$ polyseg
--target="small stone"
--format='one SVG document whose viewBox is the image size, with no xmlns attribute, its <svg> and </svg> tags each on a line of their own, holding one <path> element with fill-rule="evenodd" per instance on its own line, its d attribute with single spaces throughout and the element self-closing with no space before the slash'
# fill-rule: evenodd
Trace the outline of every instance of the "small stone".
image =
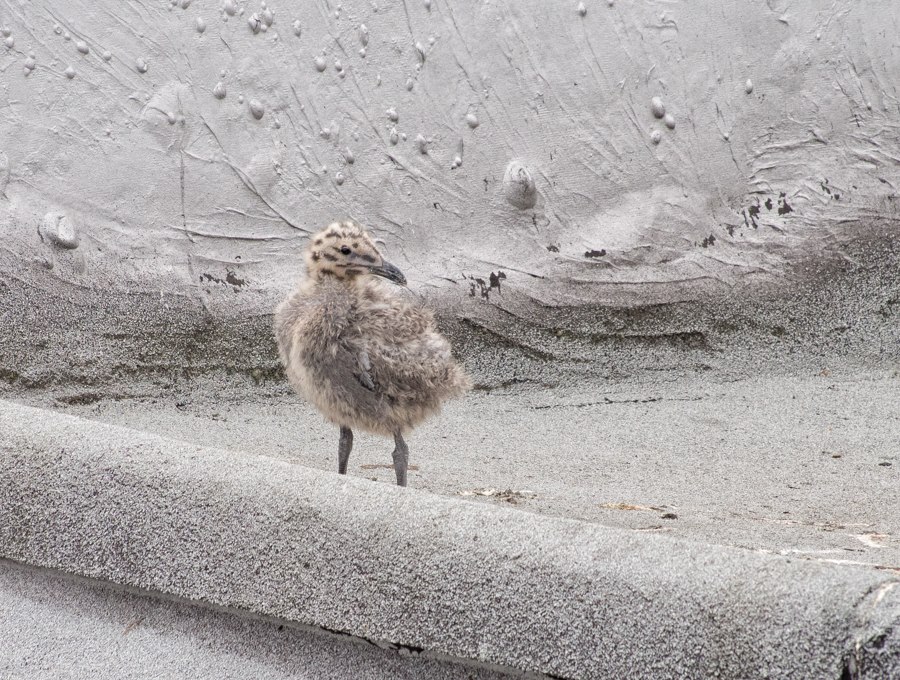
<svg viewBox="0 0 900 680">
<path fill-rule="evenodd" d="M 666 112 L 665 105 L 660 97 L 653 97 L 651 100 L 651 110 L 653 114 L 656 118 L 663 118 Z"/>
<path fill-rule="evenodd" d="M 296 37 L 301 37 L 302 31 L 301 24 L 299 20 L 295 20 L 293 23 L 293 32 Z"/>
<path fill-rule="evenodd" d="M 65 213 L 59 212 L 49 212 L 43 217 L 40 234 L 59 247 L 66 249 L 74 249 L 78 247 L 79 241 L 75 226 Z"/>
<path fill-rule="evenodd" d="M 392 127 L 389 138 L 391 145 L 396 145 L 399 140 L 399 135 L 397 129 Z"/>
<path fill-rule="evenodd" d="M 5 45 L 7 49 L 12 49 L 15 45 L 15 41 L 14 37 L 10 36 L 9 36 L 4 39 L 4 45 Z"/>
<path fill-rule="evenodd" d="M 107 50 L 102 53 L 101 58 L 105 61 L 109 62 L 112 58 L 112 54 Z"/>
<path fill-rule="evenodd" d="M 389 120 L 396 123 L 399 119 L 399 116 L 396 110 L 392 107 L 385 112 Z"/>
<path fill-rule="evenodd" d="M 314 65 L 317 71 L 322 72 L 326 70 L 327 66 L 325 58 L 322 56 L 317 56 L 314 60 Z"/>
<path fill-rule="evenodd" d="M 580 2 L 577 8 L 577 13 L 578 11 L 579 15 L 583 17 L 586 16 L 587 10 L 587 9 L 583 2 Z"/>
<path fill-rule="evenodd" d="M 266 8 L 262 13 L 262 20 L 265 26 L 272 26 L 274 22 L 274 14 L 271 9 Z"/>
<path fill-rule="evenodd" d="M 664 124 L 670 129 L 674 129 L 676 126 L 676 122 L 674 116 L 668 112 L 664 117 Z"/>
<path fill-rule="evenodd" d="M 218 99 L 225 99 L 227 92 L 225 83 L 222 81 L 217 82 L 212 91 L 213 95 Z"/>
<path fill-rule="evenodd" d="M 264 115 L 265 111 L 262 103 L 255 99 L 251 99 L 249 103 L 249 108 L 251 113 L 255 119 L 260 120 Z"/>
<path fill-rule="evenodd" d="M 340 186 L 344 184 L 345 178 L 344 174 L 341 172 L 337 172 L 335 176 L 335 180 L 336 184 Z"/>
<path fill-rule="evenodd" d="M 248 25 L 251 31 L 255 34 L 259 33 L 262 23 L 257 13 L 253 13 L 248 19 Z"/>
<path fill-rule="evenodd" d="M 148 71 L 149 67 L 148 63 L 142 58 L 138 58 L 135 63 L 136 70 L 140 73 L 145 73 Z"/>
<path fill-rule="evenodd" d="M 76 73 L 73 67 L 69 66 L 65 69 L 64 73 L 65 75 L 68 79 L 74 79 L 76 75 Z"/>
<path fill-rule="evenodd" d="M 659 144 L 661 140 L 661 132 L 658 130 L 653 130 L 650 135 L 650 139 L 653 144 Z"/>
<path fill-rule="evenodd" d="M 225 13 L 229 16 L 234 16 L 237 10 L 237 8 L 234 0 L 225 0 L 223 7 Z"/>
<path fill-rule="evenodd" d="M 83 41 L 77 41 L 76 44 L 76 48 L 79 53 L 85 55 L 89 53 L 89 48 L 87 44 Z"/>
<path fill-rule="evenodd" d="M 754 86 L 752 80 L 748 79 L 745 84 L 744 90 L 745 89 L 745 94 L 750 94 L 753 92 Z"/>
<path fill-rule="evenodd" d="M 428 141 L 421 133 L 416 136 L 415 142 L 418 148 L 420 153 L 424 155 L 428 153 Z"/>
<path fill-rule="evenodd" d="M 197 17 L 195 21 L 195 26 L 197 31 L 201 34 L 205 32 L 206 28 L 206 24 L 205 20 L 201 17 Z"/>
<path fill-rule="evenodd" d="M 468 126 L 473 129 L 477 128 L 480 124 L 480 123 L 475 113 L 469 112 L 466 116 L 465 120 Z"/>
</svg>

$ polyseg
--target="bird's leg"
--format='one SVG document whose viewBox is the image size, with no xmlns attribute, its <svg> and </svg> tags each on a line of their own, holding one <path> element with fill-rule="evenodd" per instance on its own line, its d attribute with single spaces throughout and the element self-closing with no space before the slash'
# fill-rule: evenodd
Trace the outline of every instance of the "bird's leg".
<svg viewBox="0 0 900 680">
<path fill-rule="evenodd" d="M 394 433 L 395 444 L 395 448 L 392 454 L 394 468 L 397 480 L 397 485 L 405 487 L 407 484 L 407 472 L 409 451 L 407 446 L 402 437 L 400 432 Z"/>
<path fill-rule="evenodd" d="M 352 430 L 348 427 L 340 426 L 340 436 L 338 453 L 339 459 L 339 474 L 346 474 L 348 462 L 353 442 L 353 437 Z"/>
</svg>

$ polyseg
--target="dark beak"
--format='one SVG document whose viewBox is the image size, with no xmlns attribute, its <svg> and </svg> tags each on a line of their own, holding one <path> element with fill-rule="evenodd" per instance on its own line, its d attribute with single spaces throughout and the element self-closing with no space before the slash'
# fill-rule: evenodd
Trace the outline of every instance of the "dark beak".
<svg viewBox="0 0 900 680">
<path fill-rule="evenodd" d="M 370 268 L 371 273 L 375 275 L 380 276 L 400 285 L 406 285 L 407 281 L 403 273 L 395 266 L 387 261 L 383 261 L 382 265 L 373 267 Z"/>
</svg>

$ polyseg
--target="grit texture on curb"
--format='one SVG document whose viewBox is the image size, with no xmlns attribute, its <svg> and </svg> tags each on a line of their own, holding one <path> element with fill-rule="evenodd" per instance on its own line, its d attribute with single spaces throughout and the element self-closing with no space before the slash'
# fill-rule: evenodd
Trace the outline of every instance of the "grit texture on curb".
<svg viewBox="0 0 900 680">
<path fill-rule="evenodd" d="M 847 673 L 874 679 L 869 669 L 900 670 L 900 653 L 891 632 L 900 614 L 900 591 L 896 575 L 719 548 L 463 502 L 314 471 L 271 458 L 230 453 L 5 402 L 0 407 L 0 482 L 7 491 L 0 499 L 0 515 L 11 519 L 0 527 L 0 555 L 10 559 L 208 603 L 469 660 L 570 678 L 611 677 L 655 678 L 784 676 L 838 678 Z"/>
<path fill-rule="evenodd" d="M 517 386 L 498 390 L 478 390 L 451 404 L 409 438 L 413 450 L 409 483 L 416 488 L 467 500 L 501 504 L 526 511 L 591 521 L 644 533 L 662 533 L 709 543 L 838 563 L 900 569 L 900 506 L 896 501 L 900 475 L 900 374 L 831 365 L 812 374 L 765 376 L 737 381 L 721 381 L 721 375 L 580 384 L 537 390 Z M 272 457 L 333 473 L 337 467 L 336 429 L 284 385 L 245 386 L 229 389 L 196 378 L 167 389 L 141 394 L 118 388 L 62 386 L 19 394 L 19 398 L 32 405 L 202 445 Z M 391 440 L 359 433 L 349 464 L 349 474 L 392 484 Z"/>
</svg>

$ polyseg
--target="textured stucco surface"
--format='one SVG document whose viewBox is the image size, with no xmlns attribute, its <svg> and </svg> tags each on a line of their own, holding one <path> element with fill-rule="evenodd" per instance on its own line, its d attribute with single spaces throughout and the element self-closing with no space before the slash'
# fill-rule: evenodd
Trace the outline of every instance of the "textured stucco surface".
<svg viewBox="0 0 900 680">
<path fill-rule="evenodd" d="M 900 656 L 890 632 L 898 617 L 897 575 L 712 547 L 480 505 L 313 471 L 266 457 L 242 456 L 4 402 L 0 408 L 0 480 L 7 491 L 0 500 L 0 556 L 136 587 L 461 658 L 572 678 L 609 677 L 661 678 L 785 676 L 839 678 L 849 666 L 897 672 Z"/>
<path fill-rule="evenodd" d="M 5 45 L 0 48 L 0 239 L 0 292 L 8 301 L 6 338 L 30 349 L 24 357 L 2 356 L 6 379 L 106 381 L 144 371 L 208 368 L 209 358 L 252 344 L 257 361 L 228 357 L 236 371 L 272 371 L 267 314 L 296 278 L 306 234 L 336 216 L 349 215 L 371 225 L 418 294 L 438 304 L 463 353 L 477 359 L 503 340 L 502 368 L 541 381 L 541 361 L 645 352 L 648 345 L 679 351 L 679 368 L 708 364 L 698 348 L 729 349 L 736 337 L 766 355 L 771 332 L 816 354 L 831 333 L 838 353 L 852 352 L 883 361 L 897 339 L 897 235 L 898 52 L 893 48 L 900 12 L 892 1 L 850 2 L 717 0 L 713 4 L 596 2 L 579 13 L 576 2 L 342 2 L 274 0 L 265 8 L 253 2 L 4 1 L 0 8 Z M 791 306 L 797 295 L 819 312 L 811 320 Z M 859 295 L 828 293 L 842 276 Z M 757 301 L 762 294 L 781 295 L 776 305 Z M 489 375 L 497 356 L 474 368 Z"/>
</svg>

